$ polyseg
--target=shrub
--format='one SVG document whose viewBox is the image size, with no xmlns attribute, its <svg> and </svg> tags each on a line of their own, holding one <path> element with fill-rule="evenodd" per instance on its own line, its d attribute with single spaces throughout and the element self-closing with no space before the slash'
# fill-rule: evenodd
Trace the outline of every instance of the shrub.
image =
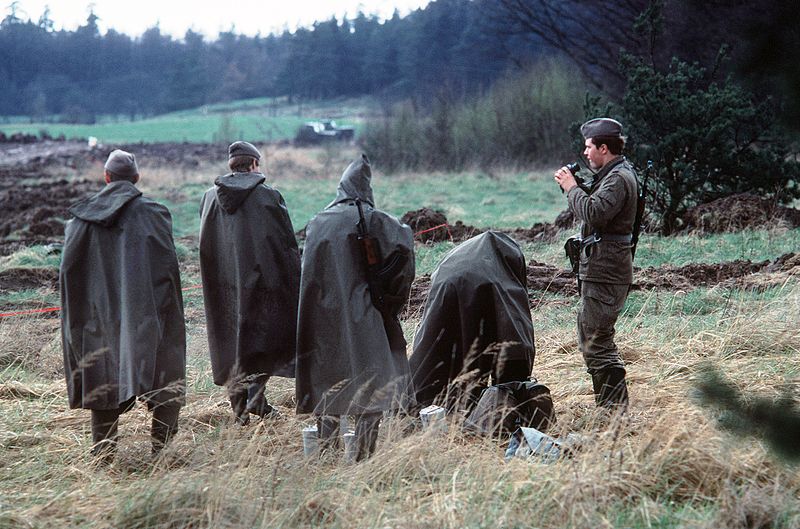
<svg viewBox="0 0 800 529">
<path fill-rule="evenodd" d="M 486 94 L 461 101 L 444 90 L 428 105 L 415 105 L 407 102 L 393 106 L 382 120 L 367 125 L 362 140 L 365 151 L 385 170 L 407 169 L 462 170 L 471 166 L 512 165 L 561 161 L 566 154 L 563 141 L 570 123 L 580 117 L 584 83 L 580 76 L 557 60 L 542 60 L 521 74 L 510 75 L 495 84 Z"/>
<path fill-rule="evenodd" d="M 666 72 L 659 72 L 651 65 L 627 56 L 622 63 L 627 75 L 627 86 L 621 105 L 621 119 L 629 134 L 629 153 L 640 168 L 649 157 L 656 163 L 657 171 L 651 184 L 650 208 L 662 216 L 661 233 L 669 234 L 681 228 L 681 217 L 687 208 L 733 194 L 746 192 L 769 197 L 784 204 L 800 196 L 800 165 L 789 157 L 789 144 L 775 125 L 775 109 L 770 100 L 759 100 L 729 79 L 719 82 L 709 78 L 703 68 L 674 59 Z"/>
</svg>

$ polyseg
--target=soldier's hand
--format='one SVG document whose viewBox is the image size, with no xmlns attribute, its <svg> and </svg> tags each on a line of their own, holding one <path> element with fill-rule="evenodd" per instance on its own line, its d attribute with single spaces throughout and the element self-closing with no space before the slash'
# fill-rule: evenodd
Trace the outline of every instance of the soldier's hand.
<svg viewBox="0 0 800 529">
<path fill-rule="evenodd" d="M 564 192 L 567 193 L 573 188 L 577 186 L 577 183 L 572 173 L 564 166 L 557 170 L 554 174 L 554 178 Z"/>
</svg>

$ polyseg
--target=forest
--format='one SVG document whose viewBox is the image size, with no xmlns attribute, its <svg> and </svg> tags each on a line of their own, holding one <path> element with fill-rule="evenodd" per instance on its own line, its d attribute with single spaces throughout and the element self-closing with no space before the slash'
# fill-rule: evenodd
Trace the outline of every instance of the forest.
<svg viewBox="0 0 800 529">
<path fill-rule="evenodd" d="M 370 94 L 398 97 L 431 92 L 445 85 L 463 92 L 488 85 L 521 58 L 544 52 L 536 42 L 515 36 L 485 32 L 482 4 L 468 0 L 439 0 L 403 18 L 396 13 L 389 21 L 361 14 L 352 20 L 325 20 L 292 33 L 248 37 L 230 32 L 221 32 L 214 41 L 190 30 L 179 40 L 163 34 L 157 26 L 148 29 L 136 39 L 112 30 L 100 35 L 97 16 L 91 11 L 84 25 L 73 31 L 55 31 L 47 12 L 37 21 L 20 19 L 12 8 L 0 25 L 0 115 L 24 114 L 38 119 L 52 114 L 71 122 L 91 122 L 97 114 L 150 115 L 217 102 L 276 95 L 309 99 Z"/>
<path fill-rule="evenodd" d="M 524 70 L 544 57 L 563 56 L 575 64 L 586 79 L 576 79 L 614 97 L 625 79 L 618 65 L 621 52 L 643 57 L 656 66 L 665 67 L 673 57 L 702 66 L 718 79 L 731 74 L 763 93 L 787 100 L 793 117 L 797 115 L 798 58 L 796 10 L 777 0 L 754 2 L 624 0 L 619 2 L 523 0 L 435 0 L 422 9 L 386 20 L 360 13 L 353 19 L 330 18 L 289 33 L 248 36 L 224 31 L 212 40 L 190 30 L 179 40 L 153 26 L 136 39 L 111 29 L 101 35 L 96 14 L 91 10 L 84 24 L 74 31 L 56 30 L 47 10 L 36 20 L 22 18 L 12 2 L 0 24 L 0 116 L 24 115 L 37 122 L 45 118 L 75 123 L 92 123 L 98 114 L 120 114 L 135 118 L 214 103 L 254 97 L 277 96 L 306 100 L 345 96 L 373 95 L 389 102 L 410 98 L 422 104 L 435 95 L 456 99 L 479 93 L 504 76 Z M 728 61 L 718 61 L 722 49 Z"/>
</svg>

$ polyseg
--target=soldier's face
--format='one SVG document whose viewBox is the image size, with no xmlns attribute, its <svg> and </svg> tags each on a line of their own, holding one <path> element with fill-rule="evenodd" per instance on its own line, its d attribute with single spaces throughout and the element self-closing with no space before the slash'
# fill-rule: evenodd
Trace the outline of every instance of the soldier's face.
<svg viewBox="0 0 800 529">
<path fill-rule="evenodd" d="M 585 148 L 583 152 L 584 156 L 589 163 L 591 169 L 596 170 L 602 168 L 605 160 L 605 154 L 602 150 L 607 150 L 607 146 L 603 145 L 599 148 L 593 144 L 591 138 L 585 140 Z"/>
</svg>

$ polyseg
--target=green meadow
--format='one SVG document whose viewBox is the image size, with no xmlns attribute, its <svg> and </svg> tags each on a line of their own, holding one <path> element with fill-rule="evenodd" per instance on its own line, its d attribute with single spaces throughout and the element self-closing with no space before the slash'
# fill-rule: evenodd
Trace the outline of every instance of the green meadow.
<svg viewBox="0 0 800 529">
<path fill-rule="evenodd" d="M 40 122 L 31 122 L 31 118 L 19 116 L 5 118 L 0 124 L 0 131 L 8 135 L 15 133 L 40 135 L 43 131 L 53 137 L 63 136 L 68 139 L 83 139 L 94 136 L 102 143 L 207 142 L 224 142 L 242 139 L 253 142 L 264 142 L 290 140 L 294 138 L 300 125 L 307 121 L 329 118 L 335 118 L 339 124 L 355 126 L 357 134 L 362 125 L 364 112 L 371 112 L 372 104 L 369 100 L 334 100 L 311 104 L 291 104 L 283 98 L 257 98 L 226 103 L 221 103 L 149 117 L 138 117 L 134 119 L 121 115 L 99 115 L 94 124 L 71 124 L 58 122 L 60 116 L 53 116 Z"/>
</svg>

